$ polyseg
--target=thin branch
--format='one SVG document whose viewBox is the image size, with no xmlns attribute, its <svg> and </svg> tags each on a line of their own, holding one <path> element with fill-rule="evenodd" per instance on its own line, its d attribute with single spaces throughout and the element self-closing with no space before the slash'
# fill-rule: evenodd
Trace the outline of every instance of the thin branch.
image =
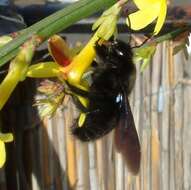
<svg viewBox="0 0 191 190">
<path fill-rule="evenodd" d="M 136 52 L 136 49 L 145 48 L 152 45 L 160 43 L 164 41 L 170 40 L 175 38 L 179 35 L 185 32 L 186 31 L 187 31 L 191 30 L 191 24 L 188 25 L 184 27 L 180 28 L 179 28 L 161 36 L 155 38 L 151 38 L 151 40 L 150 40 L 146 43 L 140 47 L 139 48 L 135 48 L 135 50 Z"/>
</svg>

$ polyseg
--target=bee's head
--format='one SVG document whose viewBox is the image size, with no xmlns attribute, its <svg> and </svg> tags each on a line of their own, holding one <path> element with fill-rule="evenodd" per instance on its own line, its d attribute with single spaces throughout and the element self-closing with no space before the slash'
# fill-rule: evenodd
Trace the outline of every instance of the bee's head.
<svg viewBox="0 0 191 190">
<path fill-rule="evenodd" d="M 123 66 L 122 64 L 126 63 L 128 60 L 132 60 L 132 55 L 133 57 L 132 51 L 130 45 L 122 41 L 118 40 L 112 40 L 108 41 L 105 41 L 100 44 L 99 42 L 96 43 L 95 48 L 97 56 L 106 64 L 111 64 L 116 67 L 119 68 Z"/>
</svg>

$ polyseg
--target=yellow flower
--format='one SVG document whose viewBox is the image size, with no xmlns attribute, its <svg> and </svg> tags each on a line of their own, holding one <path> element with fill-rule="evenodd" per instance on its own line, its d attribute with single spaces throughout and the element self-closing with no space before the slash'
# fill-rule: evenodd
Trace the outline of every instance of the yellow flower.
<svg viewBox="0 0 191 190">
<path fill-rule="evenodd" d="M 53 35 L 48 41 L 48 48 L 49 52 L 53 58 L 55 62 L 51 61 L 49 62 L 43 62 L 32 65 L 28 68 L 27 75 L 27 77 L 38 78 L 44 78 L 55 77 L 59 77 L 61 74 L 62 67 L 66 67 L 65 69 L 66 71 L 68 67 L 67 67 L 71 62 L 72 57 L 71 57 L 69 48 L 65 40 L 63 40 L 60 36 L 56 35 Z"/>
<path fill-rule="evenodd" d="M 6 154 L 5 147 L 5 143 L 13 141 L 13 135 L 10 133 L 4 133 L 6 134 L 0 133 L 0 168 L 2 168 L 6 160 Z"/>
<path fill-rule="evenodd" d="M 139 30 L 145 27 L 157 19 L 156 24 L 154 31 L 154 35 L 157 35 L 160 31 L 164 23 L 166 15 L 167 9 L 167 4 L 166 0 L 134 0 L 134 2 L 138 8 L 139 10 L 129 15 L 129 19 L 126 19 L 126 23 L 134 30 Z M 130 24 L 129 22 L 130 19 Z"/>
<path fill-rule="evenodd" d="M 27 75 L 29 77 L 42 78 L 57 77 L 61 80 L 67 80 L 71 84 L 79 88 L 88 91 L 88 86 L 85 81 L 81 80 L 83 75 L 91 64 L 95 56 L 94 44 L 99 38 L 95 35 L 91 39 L 78 55 L 74 56 L 72 52 L 68 47 L 65 41 L 58 35 L 53 35 L 49 40 L 48 49 L 53 58 L 55 62 L 44 62 L 32 65 L 28 68 Z M 59 102 L 55 97 L 53 101 L 52 99 L 43 99 L 38 101 L 35 105 L 39 106 L 41 118 L 48 115 L 53 115 L 59 105 Z M 85 98 L 74 94 L 83 105 L 87 107 L 88 105 L 88 100 Z M 63 97 L 65 95 L 62 93 Z"/>
<path fill-rule="evenodd" d="M 77 47 L 70 49 L 69 49 L 68 45 L 64 39 L 57 35 L 53 35 L 48 41 L 48 48 L 49 52 L 54 60 L 54 61 L 45 62 L 41 62 L 36 64 L 31 65 L 28 69 L 27 74 L 28 77 L 37 78 L 42 78 L 59 77 L 57 78 L 62 79 L 66 80 L 67 78 L 67 74 L 71 69 L 73 64 L 71 64 L 72 60 L 77 53 L 81 47 Z"/>
<path fill-rule="evenodd" d="M 83 74 L 87 71 L 96 55 L 94 48 L 94 46 L 98 39 L 99 39 L 96 32 L 94 35 L 80 52 L 80 53 L 75 56 L 72 57 L 68 48 L 65 41 L 60 37 L 57 35 L 55 35 L 49 39 L 49 51 L 53 58 L 55 62 L 44 62 L 32 65 L 28 68 L 26 76 L 31 77 L 40 78 L 57 77 L 66 80 L 71 84 L 79 87 L 82 85 L 84 88 L 83 82 L 81 81 Z"/>
</svg>

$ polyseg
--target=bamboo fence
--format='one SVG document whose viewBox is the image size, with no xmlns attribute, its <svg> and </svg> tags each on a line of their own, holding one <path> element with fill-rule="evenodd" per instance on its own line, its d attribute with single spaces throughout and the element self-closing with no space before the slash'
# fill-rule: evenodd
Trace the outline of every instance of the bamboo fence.
<svg viewBox="0 0 191 190">
<path fill-rule="evenodd" d="M 165 42 L 158 46 L 155 54 L 150 64 L 144 72 L 140 72 L 141 63 L 137 63 L 137 78 L 134 90 L 130 97 L 131 105 L 141 144 L 142 159 L 140 172 L 138 176 L 134 177 L 128 171 L 121 155 L 116 152 L 113 140 L 113 132 L 96 142 L 82 143 L 77 140 L 71 135 L 70 128 L 71 123 L 77 115 L 76 109 L 69 97 L 66 101 L 68 105 L 58 110 L 56 115 L 51 119 L 47 119 L 40 123 L 37 117 L 37 113 L 31 107 L 32 101 L 30 97 L 36 93 L 23 90 L 18 90 L 20 94 L 18 98 L 20 102 L 18 105 L 9 104 L 3 111 L 1 115 L 2 125 L 10 128 L 14 128 L 17 135 L 16 143 L 8 146 L 8 158 L 6 166 L 0 173 L 0 190 L 18 190 L 22 189 L 41 190 L 191 190 L 191 87 L 191 60 L 185 60 L 183 52 L 173 55 L 172 42 Z M 27 89 L 35 89 L 34 85 L 30 87 L 30 81 L 25 85 Z M 16 127 L 23 131 L 22 136 Z M 28 101 L 25 101 L 27 95 Z"/>
</svg>

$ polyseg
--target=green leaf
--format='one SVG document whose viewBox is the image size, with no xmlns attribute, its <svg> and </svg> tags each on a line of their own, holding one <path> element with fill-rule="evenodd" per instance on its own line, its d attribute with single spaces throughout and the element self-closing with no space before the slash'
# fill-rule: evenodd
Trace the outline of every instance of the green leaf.
<svg viewBox="0 0 191 190">
<path fill-rule="evenodd" d="M 120 7 L 119 3 L 117 3 L 103 13 L 99 19 L 93 24 L 92 29 L 92 30 L 96 30 L 97 28 L 97 35 L 101 38 L 105 40 L 107 40 L 116 32 L 117 28 L 118 27 L 116 27 L 119 16 L 121 9 L 121 5 Z"/>
<path fill-rule="evenodd" d="M 144 70 L 146 67 L 150 62 L 150 60 L 154 54 L 156 50 L 156 45 L 151 45 L 143 48 L 142 47 L 137 49 L 136 48 L 135 55 L 134 59 L 138 61 L 138 60 L 140 61 L 141 59 L 142 63 L 141 68 L 141 72 L 144 71 Z"/>
<path fill-rule="evenodd" d="M 143 72 L 150 62 L 150 58 L 147 58 L 143 59 L 143 61 L 141 67 L 141 72 Z"/>
</svg>

